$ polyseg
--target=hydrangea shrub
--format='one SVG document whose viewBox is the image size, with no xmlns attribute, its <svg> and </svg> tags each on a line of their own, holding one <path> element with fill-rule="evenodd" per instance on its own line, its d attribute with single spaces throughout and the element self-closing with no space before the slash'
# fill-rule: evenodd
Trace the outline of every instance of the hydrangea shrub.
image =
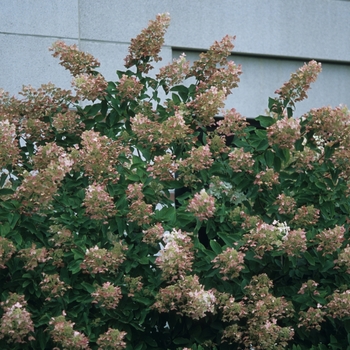
<svg viewBox="0 0 350 350">
<path fill-rule="evenodd" d="M 161 60 L 159 54 L 170 19 L 167 14 L 158 15 L 131 43 L 123 72 L 117 71 L 116 81 L 107 82 L 97 70 L 99 63 L 94 57 L 62 42 L 55 43 L 50 50 L 73 75 L 73 92 L 48 84 L 36 89 L 24 86 L 18 99 L 0 89 L 0 296 L 0 349 L 162 349 L 294 349 L 344 349 L 350 346 L 350 245 L 349 234 L 350 112 L 345 106 L 313 109 L 299 118 L 293 117 L 295 103 L 306 98 L 310 85 L 321 71 L 321 65 L 314 61 L 304 64 L 268 101 L 266 115 L 257 116 L 255 126 L 233 109 L 224 111 L 224 101 L 240 81 L 241 67 L 227 59 L 233 49 L 233 37 L 227 36 L 215 43 L 191 65 L 183 54 L 151 76 L 152 64 Z M 173 189 L 176 193 L 176 206 L 171 196 Z"/>
</svg>

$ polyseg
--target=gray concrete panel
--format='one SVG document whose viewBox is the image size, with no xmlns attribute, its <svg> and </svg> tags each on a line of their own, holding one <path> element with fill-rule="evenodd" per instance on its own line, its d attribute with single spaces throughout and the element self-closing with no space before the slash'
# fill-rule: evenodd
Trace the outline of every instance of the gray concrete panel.
<svg viewBox="0 0 350 350">
<path fill-rule="evenodd" d="M 37 35 L 60 37 L 75 38 L 79 38 L 79 23 L 78 0 L 4 0 L 0 0 L 0 33 L 9 33 Z"/>
<path fill-rule="evenodd" d="M 90 40 L 95 40 L 127 42 L 138 34 L 157 13 L 169 12 L 172 18 L 171 25 L 166 36 L 166 46 L 200 49 L 208 48 L 214 40 L 220 40 L 225 34 L 237 35 L 235 51 L 242 53 L 323 59 L 330 60 L 350 61 L 350 3 L 345 1 L 317 0 L 223 0 L 216 2 L 209 0 L 161 0 L 135 0 L 131 1 L 91 0 L 86 0 L 80 3 L 81 37 Z"/>
<path fill-rule="evenodd" d="M 31 85 L 37 89 L 41 84 L 45 84 L 51 82 L 62 88 L 70 89 L 71 76 L 63 67 L 59 65 L 59 60 L 52 57 L 48 49 L 56 39 L 50 38 L 27 36 L 23 36 L 0 34 L 0 47 L 7 48 L 0 53 L 0 87 L 12 94 L 17 94 L 21 89 L 23 85 Z M 72 44 L 76 42 L 71 40 L 66 40 L 67 44 Z"/>
</svg>

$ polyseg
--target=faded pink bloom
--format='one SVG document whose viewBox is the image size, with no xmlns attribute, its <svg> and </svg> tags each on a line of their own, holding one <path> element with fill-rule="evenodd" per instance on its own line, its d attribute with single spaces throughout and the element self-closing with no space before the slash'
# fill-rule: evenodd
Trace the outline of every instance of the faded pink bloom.
<svg viewBox="0 0 350 350">
<path fill-rule="evenodd" d="M 338 225 L 331 229 L 323 230 L 321 233 L 317 234 L 315 238 L 318 243 L 317 251 L 321 251 L 323 256 L 335 253 L 341 246 L 344 240 L 344 236 L 345 230 L 344 226 L 338 226 Z"/>
<path fill-rule="evenodd" d="M 253 168 L 255 161 L 253 158 L 252 154 L 249 152 L 245 152 L 243 148 L 236 148 L 228 155 L 229 157 L 229 164 L 233 171 L 238 173 L 239 172 L 253 173 Z"/>
<path fill-rule="evenodd" d="M 226 90 L 224 87 L 221 91 L 216 87 L 212 86 L 211 88 L 207 90 L 196 95 L 195 99 L 186 105 L 189 109 L 193 111 L 197 124 L 202 127 L 206 127 L 215 124 L 215 120 L 214 117 L 218 114 L 219 110 L 224 107 L 224 102 L 226 98 Z"/>
<path fill-rule="evenodd" d="M 33 242 L 31 248 L 22 249 L 18 251 L 18 256 L 25 262 L 24 269 L 28 271 L 30 270 L 34 270 L 40 263 L 44 263 L 51 259 L 46 248 L 45 247 L 41 248 L 36 248 L 36 244 L 34 243 Z"/>
<path fill-rule="evenodd" d="M 307 97 L 306 91 L 310 88 L 310 84 L 316 81 L 318 75 L 321 71 L 321 64 L 316 62 L 317 61 L 312 60 L 299 69 L 296 73 L 292 73 L 289 81 L 287 82 L 278 90 L 277 89 L 275 93 L 279 95 L 282 100 L 288 100 L 293 107 L 295 101 L 296 102 L 301 101 Z"/>
<path fill-rule="evenodd" d="M 17 134 L 27 140 L 35 142 L 46 140 L 51 140 L 55 137 L 51 125 L 47 120 L 59 111 L 63 113 L 67 112 L 72 101 L 77 99 L 71 95 L 71 91 L 58 88 L 52 83 L 42 85 L 37 90 L 30 86 L 23 86 L 22 90 L 19 94 L 24 97 L 20 100 L 13 98 L 9 99 L 1 108 L 3 115 L 0 119 L 4 120 L 8 119 L 12 123 L 16 125 L 17 130 Z"/>
<path fill-rule="evenodd" d="M 265 253 L 265 252 L 274 250 L 276 247 L 280 247 L 282 243 L 283 232 L 276 226 L 268 224 L 259 220 L 255 227 L 252 228 L 249 233 L 243 235 L 244 244 L 244 250 L 252 249 L 256 255 L 255 257 L 261 259 Z"/>
<path fill-rule="evenodd" d="M 186 154 L 189 154 L 189 157 L 183 160 L 182 159 L 178 161 L 180 171 L 191 172 L 204 170 L 209 169 L 212 165 L 214 161 L 212 157 L 212 153 L 211 153 L 209 145 L 204 145 L 206 146 L 201 146 L 197 148 L 193 148 Z"/>
<path fill-rule="evenodd" d="M 300 119 L 288 118 L 286 115 L 284 118 L 277 120 L 274 124 L 267 128 L 268 141 L 270 145 L 277 145 L 282 149 L 286 148 L 287 149 L 294 150 L 294 145 L 296 141 L 300 139 L 301 135 L 300 131 L 301 127 L 300 126 Z"/>
<path fill-rule="evenodd" d="M 102 307 L 108 309 L 114 309 L 117 307 L 122 296 L 121 288 L 117 286 L 113 286 L 110 282 L 105 282 L 102 286 L 98 286 L 95 292 L 90 295 L 95 299 L 91 302 L 97 304 L 98 304 Z"/>
<path fill-rule="evenodd" d="M 105 189 L 105 186 L 94 182 L 93 184 L 88 186 L 85 190 L 85 198 L 82 205 L 86 208 L 86 213 L 91 219 L 100 220 L 105 220 L 116 215 L 117 211 L 115 207 L 114 200 Z"/>
<path fill-rule="evenodd" d="M 278 213 L 280 214 L 287 215 L 291 215 L 294 213 L 296 205 L 296 202 L 294 198 L 290 196 L 288 196 L 283 193 L 279 195 L 278 196 L 276 200 L 273 204 L 278 206 Z"/>
<path fill-rule="evenodd" d="M 143 183 L 132 183 L 134 184 L 129 184 L 126 193 L 128 198 L 131 203 L 129 206 L 129 211 L 127 215 L 129 222 L 137 222 L 138 225 L 149 224 L 151 220 L 153 213 L 153 208 L 152 204 L 148 204 L 143 200 L 144 196 L 142 192 Z"/>
<path fill-rule="evenodd" d="M 142 241 L 148 244 L 155 245 L 159 244 L 158 243 L 162 238 L 164 233 L 164 229 L 161 223 L 158 223 L 153 226 L 152 225 L 149 229 L 145 230 L 142 231 L 144 235 L 142 239 Z"/>
<path fill-rule="evenodd" d="M 194 215 L 197 219 L 201 221 L 205 221 L 214 216 L 215 210 L 215 198 L 207 193 L 203 188 L 200 192 L 201 193 L 196 193 L 193 198 L 189 201 L 189 204 L 186 210 L 194 214 Z"/>
<path fill-rule="evenodd" d="M 94 101 L 97 99 L 101 99 L 107 94 L 106 89 L 108 84 L 104 77 L 100 74 L 95 75 L 89 74 L 81 74 L 76 76 L 72 82 L 72 84 L 75 88 L 78 98 L 82 100 L 87 100 Z"/>
<path fill-rule="evenodd" d="M 186 60 L 186 56 L 183 52 L 178 59 L 174 59 L 173 63 L 167 65 L 167 66 L 160 68 L 159 72 L 156 76 L 156 78 L 160 80 L 164 80 L 167 87 L 170 87 L 177 84 L 181 83 L 188 74 L 190 70 L 189 66 L 190 62 Z"/>
<path fill-rule="evenodd" d="M 160 312 L 169 312 L 169 310 L 176 310 L 178 314 L 187 316 L 193 319 L 197 320 L 206 316 L 206 313 L 215 313 L 215 307 L 216 299 L 214 290 L 204 290 L 204 286 L 200 285 L 198 276 L 194 275 L 195 276 L 187 276 L 182 279 L 177 280 L 175 284 L 166 287 L 161 289 L 156 297 L 156 303 L 151 307 L 156 309 Z"/>
<path fill-rule="evenodd" d="M 234 37 L 227 35 L 220 41 L 215 41 L 208 51 L 200 54 L 199 60 L 195 61 L 192 66 L 190 72 L 189 76 L 194 76 L 198 81 L 202 82 L 207 83 L 210 79 L 218 70 L 217 66 L 224 66 L 228 63 L 227 58 L 231 53 L 234 47 L 233 43 Z"/>
<path fill-rule="evenodd" d="M 155 21 L 149 21 L 148 27 L 142 30 L 142 31 L 136 38 L 132 39 L 129 48 L 129 55 L 125 59 L 125 67 L 129 68 L 135 65 L 139 71 L 147 74 L 149 70 L 154 67 L 149 62 L 153 61 L 157 62 L 162 59 L 158 55 L 164 42 L 164 35 L 170 23 L 170 19 L 169 14 L 165 13 L 163 14 L 157 14 Z"/>
<path fill-rule="evenodd" d="M 91 73 L 93 69 L 99 67 L 100 64 L 91 54 L 83 52 L 78 49 L 77 45 L 68 45 L 61 41 L 56 41 L 49 50 L 53 52 L 52 57 L 59 57 L 60 63 L 65 69 L 69 70 L 72 75 L 76 76 L 80 74 Z"/>
<path fill-rule="evenodd" d="M 142 276 L 134 277 L 132 277 L 124 275 L 124 282 L 129 292 L 128 293 L 128 297 L 133 297 L 135 294 L 135 292 L 139 292 L 142 290 L 143 286 L 142 280 Z"/>
<path fill-rule="evenodd" d="M 326 305 L 327 310 L 327 314 L 332 317 L 335 318 L 341 319 L 346 317 L 347 319 L 350 315 L 350 290 L 347 290 L 341 293 L 340 294 L 338 290 L 333 293 L 331 301 Z"/>
<path fill-rule="evenodd" d="M 299 314 L 300 315 L 299 320 L 298 327 L 304 327 L 308 330 L 313 329 L 319 330 L 320 332 L 321 328 L 320 324 L 325 321 L 324 317 L 327 313 L 320 308 L 317 308 L 309 307 L 307 311 L 300 311 Z"/>
<path fill-rule="evenodd" d="M 7 120 L 0 120 L 0 169 L 4 168 L 8 165 L 12 165 L 13 167 L 18 166 L 19 159 L 20 159 L 19 155 L 19 151 L 20 151 L 16 133 L 16 128 L 14 124 L 12 124 Z"/>
<path fill-rule="evenodd" d="M 268 168 L 264 171 L 262 171 L 257 174 L 255 178 L 254 184 L 256 184 L 260 187 L 260 191 L 262 190 L 261 187 L 265 187 L 268 189 L 272 189 L 273 186 L 279 184 L 279 174 L 272 169 Z"/>
<path fill-rule="evenodd" d="M 86 253 L 83 261 L 81 264 L 81 268 L 84 273 L 96 274 L 99 273 L 103 274 L 107 272 L 113 274 L 117 273 L 119 267 L 125 259 L 124 251 L 128 248 L 120 243 L 114 242 L 114 247 L 110 250 L 96 246 L 86 250 Z"/>
<path fill-rule="evenodd" d="M 78 150 L 74 150 L 73 154 L 76 159 L 76 167 L 81 166 L 84 168 L 85 175 L 96 181 L 110 180 L 114 182 L 118 182 L 119 176 L 115 166 L 119 163 L 118 159 L 119 155 L 123 153 L 128 154 L 130 151 L 118 141 L 112 140 L 106 136 L 92 130 L 88 130 L 83 132 L 81 136 L 82 140 L 82 149 Z"/>
<path fill-rule="evenodd" d="M 109 328 L 107 332 L 103 334 L 101 334 L 96 342 L 99 346 L 98 350 L 104 350 L 109 349 L 118 350 L 122 350 L 126 348 L 126 342 L 123 340 L 127 333 L 126 332 L 122 332 L 117 329 L 115 329 Z"/>
<path fill-rule="evenodd" d="M 300 227 L 302 227 L 310 225 L 314 225 L 318 222 L 320 210 L 316 208 L 315 209 L 313 205 L 305 206 L 305 205 L 299 208 L 298 208 L 294 217 L 292 220 L 293 224 L 297 225 Z"/>
<path fill-rule="evenodd" d="M 51 301 L 51 297 L 55 298 L 62 297 L 68 289 L 71 289 L 71 287 L 60 280 L 59 274 L 55 274 L 49 275 L 43 273 L 43 279 L 40 283 L 40 287 L 42 291 L 49 295 L 48 296 L 45 300 Z"/>
<path fill-rule="evenodd" d="M 213 260 L 211 261 L 216 264 L 214 264 L 214 268 L 219 268 L 220 272 L 223 276 L 222 279 L 224 280 L 233 279 L 239 276 L 241 270 L 244 269 L 244 261 L 245 253 L 236 251 L 234 248 L 227 248 Z"/>
<path fill-rule="evenodd" d="M 306 234 L 304 230 L 300 229 L 296 230 L 293 230 L 289 231 L 286 235 L 282 237 L 283 242 L 279 249 L 280 250 L 284 251 L 288 256 L 299 256 L 304 252 L 307 250 L 307 244 Z"/>
<path fill-rule="evenodd" d="M 34 332 L 34 325 L 31 319 L 31 315 L 25 308 L 27 304 L 24 298 L 24 295 L 20 295 L 15 293 L 10 293 L 9 297 L 5 302 L 1 302 L 1 305 L 4 311 L 4 312 L 0 321 L 0 339 L 5 338 L 8 343 L 26 343 L 29 341 L 36 339 L 30 334 Z"/>
<path fill-rule="evenodd" d="M 224 119 L 217 122 L 218 126 L 216 130 L 219 134 L 223 134 L 227 136 L 235 135 L 238 137 L 244 136 L 245 135 L 244 130 L 248 125 L 248 123 L 244 117 L 233 108 L 232 109 L 225 111 L 224 116 L 223 114 Z"/>
<path fill-rule="evenodd" d="M 144 85 L 136 78 L 132 76 L 130 77 L 124 74 L 123 74 L 118 83 L 117 87 L 117 91 L 118 95 L 121 99 L 121 101 L 135 100 L 140 94 L 144 87 Z"/>
<path fill-rule="evenodd" d="M 49 229 L 49 232 L 54 236 L 48 240 L 53 243 L 54 243 L 54 247 L 61 247 L 63 246 L 67 249 L 74 245 L 74 241 L 73 236 L 71 231 L 62 225 L 51 225 Z"/>
<path fill-rule="evenodd" d="M 222 68 L 218 68 L 209 78 L 206 82 L 198 84 L 200 89 L 203 86 L 204 89 L 208 86 L 214 86 L 220 90 L 224 90 L 227 96 L 231 93 L 232 89 L 237 87 L 240 80 L 239 76 L 242 74 L 241 65 L 237 65 L 232 61 L 227 63 L 226 67 Z"/>
<path fill-rule="evenodd" d="M 69 349 L 76 350 L 85 349 L 90 350 L 89 344 L 89 340 L 84 334 L 74 330 L 74 323 L 65 319 L 65 312 L 63 315 L 56 317 L 51 318 L 50 325 L 50 333 L 51 337 L 54 342 L 62 345 L 64 349 Z"/>
<path fill-rule="evenodd" d="M 318 283 L 313 280 L 309 279 L 305 284 L 304 282 L 298 292 L 298 294 L 302 294 L 302 295 L 306 292 L 312 295 L 319 295 L 319 293 L 317 290 Z"/>
<path fill-rule="evenodd" d="M 0 237 L 0 269 L 5 269 L 6 267 L 6 263 L 11 259 L 12 255 L 16 252 L 16 248 L 12 242 L 12 241 L 9 240 L 3 237 Z"/>
<path fill-rule="evenodd" d="M 64 113 L 55 113 L 52 117 L 52 125 L 56 130 L 56 132 L 61 133 L 80 134 L 84 128 L 85 124 L 81 122 L 80 117 L 77 113 L 76 111 L 69 110 Z"/>
<path fill-rule="evenodd" d="M 44 213 L 50 209 L 50 203 L 56 193 L 61 182 L 67 173 L 71 171 L 74 161 L 70 156 L 54 143 L 43 147 L 39 147 L 37 155 L 33 157 L 33 162 L 37 167 L 42 167 L 44 169 L 34 170 L 30 173 L 23 173 L 24 177 L 21 184 L 14 195 L 14 198 L 20 200 L 22 204 L 21 210 L 27 213 L 36 212 Z"/>
<path fill-rule="evenodd" d="M 350 246 L 348 245 L 343 249 L 342 249 L 338 256 L 338 257 L 339 258 L 334 261 L 337 265 L 342 266 L 343 266 L 347 269 L 346 271 L 349 275 L 350 273 Z"/>
<path fill-rule="evenodd" d="M 179 278 L 183 278 L 188 272 L 192 271 L 192 261 L 194 260 L 193 245 L 191 238 L 191 233 L 183 232 L 180 230 L 176 231 L 174 228 L 170 233 L 164 232 L 163 239 L 166 244 L 158 253 L 155 263 L 161 270 L 163 279 L 173 281 Z"/>
<path fill-rule="evenodd" d="M 163 156 L 155 156 L 153 160 L 153 164 L 148 166 L 147 171 L 149 171 L 151 177 L 158 179 L 162 181 L 173 181 L 175 176 L 175 174 L 179 167 L 179 165 L 174 161 L 175 157 L 174 155 L 168 153 Z"/>
<path fill-rule="evenodd" d="M 171 116 L 163 122 L 161 123 L 151 120 L 149 117 L 139 113 L 134 117 L 130 118 L 132 131 L 136 134 L 139 143 L 146 147 L 151 147 L 151 151 L 158 148 L 167 149 L 170 144 L 174 142 L 187 142 L 187 140 L 193 131 L 186 125 L 183 116 L 183 112 L 176 110 L 174 116 Z M 158 116 L 154 116 L 155 120 Z"/>
</svg>

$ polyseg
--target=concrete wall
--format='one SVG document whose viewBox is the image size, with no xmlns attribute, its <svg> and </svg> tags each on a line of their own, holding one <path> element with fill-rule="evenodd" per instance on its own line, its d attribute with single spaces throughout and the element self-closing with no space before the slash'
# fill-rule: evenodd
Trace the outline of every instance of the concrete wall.
<svg viewBox="0 0 350 350">
<path fill-rule="evenodd" d="M 108 80 L 114 80 L 116 69 L 123 69 L 123 60 L 126 55 L 130 39 L 138 34 L 157 13 L 169 12 L 172 19 L 163 50 L 163 63 L 167 63 L 184 51 L 192 61 L 196 58 L 199 51 L 207 49 L 212 43 L 227 34 L 236 35 L 236 44 L 232 58 L 244 68 L 240 86 L 228 100 L 227 106 L 235 108 L 247 117 L 253 117 L 263 112 L 267 105 L 267 98 L 289 78 L 290 74 L 308 60 L 315 59 L 323 63 L 323 71 L 310 92 L 308 101 L 297 106 L 297 114 L 303 113 L 310 108 L 325 105 L 350 104 L 350 1 L 332 0 L 183 0 L 0 0 L 0 87 L 14 94 L 21 89 L 22 84 L 36 86 L 49 81 L 67 89 L 70 85 L 70 76 L 48 52 L 48 47 L 58 39 L 78 44 L 80 48 L 95 55 L 101 62 L 101 71 Z"/>
</svg>

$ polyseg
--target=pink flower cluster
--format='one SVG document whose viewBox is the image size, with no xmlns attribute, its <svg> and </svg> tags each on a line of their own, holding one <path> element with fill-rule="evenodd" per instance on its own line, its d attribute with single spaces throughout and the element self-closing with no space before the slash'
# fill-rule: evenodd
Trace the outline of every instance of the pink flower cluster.
<svg viewBox="0 0 350 350">
<path fill-rule="evenodd" d="M 8 299 L 0 304 L 4 311 L 0 321 L 0 339 L 7 338 L 7 343 L 25 343 L 32 340 L 35 340 L 33 336 L 30 334 L 34 332 L 34 325 L 29 312 L 25 308 L 27 304 L 23 296 L 15 293 L 10 293 Z"/>
<path fill-rule="evenodd" d="M 174 161 L 175 157 L 174 155 L 168 153 L 162 156 L 155 156 L 153 160 L 153 164 L 148 166 L 147 171 L 150 172 L 150 176 L 156 179 L 158 179 L 162 181 L 173 181 L 175 178 L 175 174 L 179 167 L 179 165 Z"/>
<path fill-rule="evenodd" d="M 183 53 L 178 59 L 174 59 L 173 63 L 167 65 L 161 68 L 159 72 L 155 77 L 160 80 L 164 80 L 167 87 L 170 87 L 177 84 L 181 83 L 185 77 L 189 74 L 190 68 L 190 62 L 186 60 L 186 55 Z"/>
<path fill-rule="evenodd" d="M 41 248 L 37 248 L 35 243 L 32 243 L 32 244 L 31 248 L 27 248 L 19 250 L 18 253 L 18 257 L 22 259 L 25 262 L 24 269 L 28 271 L 30 270 L 34 270 L 40 263 L 44 263 L 51 259 L 46 248 L 45 247 Z"/>
<path fill-rule="evenodd" d="M 293 105 L 295 104 L 293 102 L 301 101 L 307 97 L 307 91 L 310 87 L 311 83 L 315 82 L 319 73 L 321 72 L 321 64 L 313 60 L 301 67 L 296 73 L 292 73 L 289 81 L 284 84 L 280 89 L 275 92 L 276 94 L 280 95 L 280 99 L 287 100 Z"/>
<path fill-rule="evenodd" d="M 233 279 L 239 276 L 241 270 L 244 269 L 244 261 L 245 253 L 236 251 L 234 248 L 227 248 L 213 260 L 211 261 L 216 264 L 214 264 L 214 268 L 219 268 L 220 272 L 223 276 L 222 279 L 224 280 Z"/>
<path fill-rule="evenodd" d="M 126 192 L 127 196 L 131 203 L 129 206 L 129 211 L 127 215 L 130 222 L 137 222 L 138 225 L 149 224 L 151 220 L 153 213 L 153 207 L 151 204 L 147 204 L 144 200 L 144 195 L 142 192 L 143 183 L 140 183 L 129 184 Z"/>
<path fill-rule="evenodd" d="M 62 345 L 64 349 L 81 350 L 85 349 L 90 350 L 89 343 L 89 339 L 84 334 L 74 330 L 74 323 L 66 320 L 65 315 L 64 311 L 62 316 L 54 317 L 49 321 L 50 327 L 50 334 L 54 342 Z"/>
<path fill-rule="evenodd" d="M 271 168 L 268 168 L 264 171 L 262 171 L 257 174 L 255 178 L 254 184 L 256 184 L 260 187 L 264 186 L 268 189 L 272 189 L 274 185 L 278 185 L 280 183 L 279 180 L 279 174 L 276 172 Z M 259 191 L 262 191 L 261 187 Z"/>
<path fill-rule="evenodd" d="M 340 226 L 336 225 L 334 228 L 330 229 L 323 230 L 323 231 L 315 236 L 315 238 L 318 243 L 317 251 L 321 251 L 323 256 L 337 252 L 338 249 L 340 249 L 345 238 L 344 237 L 345 230 L 344 226 Z"/>
<path fill-rule="evenodd" d="M 106 220 L 111 217 L 115 216 L 117 212 L 113 199 L 105 189 L 105 186 L 94 182 L 93 184 L 88 186 L 85 190 L 85 198 L 82 205 L 85 207 L 86 213 L 91 219 L 100 220 Z"/>
<path fill-rule="evenodd" d="M 68 289 L 71 289 L 71 287 L 60 280 L 60 278 L 59 274 L 55 274 L 49 275 L 43 273 L 43 278 L 41 282 L 40 283 L 40 287 L 43 292 L 49 295 L 46 299 L 46 300 L 50 301 L 52 296 L 54 298 L 62 297 Z"/>
<path fill-rule="evenodd" d="M 142 241 L 148 244 L 155 245 L 159 244 L 158 243 L 162 238 L 164 233 L 164 229 L 161 223 L 158 223 L 145 230 L 142 231 L 144 235 L 142 239 Z"/>
<path fill-rule="evenodd" d="M 109 282 L 105 282 L 102 286 L 98 286 L 95 292 L 90 295 L 95 299 L 91 302 L 97 304 L 98 304 L 102 307 L 108 309 L 114 309 L 117 307 L 122 296 L 121 288 L 117 286 L 115 286 Z"/>
<path fill-rule="evenodd" d="M 252 156 L 253 155 L 249 152 L 245 152 L 243 148 L 236 148 L 228 155 L 229 157 L 229 164 L 233 171 L 238 173 L 239 172 L 253 173 L 253 168 L 255 161 Z"/>
<path fill-rule="evenodd" d="M 273 286 L 266 273 L 253 277 L 249 285 L 245 287 L 246 291 L 246 295 L 241 302 L 235 302 L 234 298 L 226 294 L 222 294 L 218 297 L 224 314 L 223 319 L 234 323 L 225 328 L 223 334 L 223 339 L 240 344 L 244 345 L 246 349 L 250 348 L 259 349 L 284 349 L 287 345 L 289 340 L 293 338 L 294 332 L 291 327 L 284 327 L 279 324 L 279 319 L 293 315 L 293 309 L 292 304 L 288 302 L 282 297 L 276 298 L 269 291 Z M 236 322 L 242 318 L 246 318 L 244 324 Z"/>
<path fill-rule="evenodd" d="M 103 274 L 107 272 L 113 274 L 117 273 L 119 267 L 125 259 L 124 250 L 127 250 L 127 247 L 122 245 L 121 243 L 115 242 L 114 247 L 110 250 L 96 246 L 86 250 L 86 253 L 83 261 L 81 264 L 81 268 L 84 273 L 96 274 L 98 273 Z"/>
<path fill-rule="evenodd" d="M 85 124 L 80 121 L 80 117 L 77 112 L 70 110 L 69 110 L 64 113 L 56 113 L 52 118 L 52 126 L 55 128 L 56 132 L 61 133 L 80 134 L 85 126 Z"/>
<path fill-rule="evenodd" d="M 303 227 L 316 224 L 319 218 L 319 216 L 320 210 L 316 208 L 312 205 L 306 206 L 304 205 L 296 210 L 296 212 L 292 220 L 293 224 L 300 226 L 298 227 Z"/>
<path fill-rule="evenodd" d="M 0 269 L 5 269 L 6 267 L 6 263 L 11 259 L 12 255 L 16 252 L 16 248 L 12 242 L 12 241 L 3 237 L 0 237 Z"/>
<path fill-rule="evenodd" d="M 8 120 L 0 120 L 0 169 L 5 168 L 8 164 L 14 167 L 18 166 L 19 158 L 19 151 L 20 151 L 17 138 L 16 129 L 15 125 L 10 123 Z"/>
<path fill-rule="evenodd" d="M 325 320 L 324 316 L 328 313 L 320 308 L 316 308 L 310 307 L 305 311 L 300 311 L 299 314 L 299 320 L 298 327 L 304 327 L 308 330 L 313 329 L 320 331 L 321 327 L 320 323 L 325 322 Z"/>
<path fill-rule="evenodd" d="M 270 146 L 271 145 L 277 145 L 282 149 L 286 148 L 287 149 L 294 150 L 294 146 L 296 141 L 300 139 L 301 135 L 300 119 L 290 118 L 286 116 L 284 118 L 277 120 L 274 124 L 267 128 L 267 133 Z"/>
<path fill-rule="evenodd" d="M 196 193 L 192 199 L 190 199 L 189 203 L 186 210 L 194 214 L 194 215 L 197 219 L 201 221 L 205 221 L 214 216 L 215 210 L 215 198 L 207 193 L 203 188 L 200 192 L 201 193 Z"/>
<path fill-rule="evenodd" d="M 163 238 L 165 245 L 158 253 L 155 263 L 161 270 L 163 279 L 173 281 L 180 278 L 184 278 L 188 272 L 192 271 L 192 261 L 194 260 L 193 245 L 191 238 L 191 234 L 180 230 L 173 229 L 172 232 L 164 232 Z"/>
<path fill-rule="evenodd" d="M 280 250 L 284 251 L 288 256 L 300 256 L 301 253 L 306 251 L 307 249 L 307 244 L 306 233 L 303 229 L 299 229 L 297 230 L 293 230 L 289 231 L 286 235 L 282 237 L 283 242 L 279 249 Z"/>
<path fill-rule="evenodd" d="M 288 196 L 283 193 L 279 195 L 274 203 L 274 205 L 278 205 L 278 213 L 284 215 L 290 215 L 294 214 L 296 205 L 296 202 L 294 198 L 290 196 Z"/>
<path fill-rule="evenodd" d="M 350 290 L 347 290 L 343 292 L 336 291 L 333 293 L 331 301 L 327 304 L 328 313 L 331 317 L 340 319 L 343 318 L 348 318 L 350 315 Z"/>
<path fill-rule="evenodd" d="M 98 350 L 105 350 L 109 349 L 118 350 L 122 350 L 126 348 L 126 344 L 124 340 L 123 340 L 127 333 L 122 331 L 120 331 L 117 329 L 109 328 L 107 332 L 99 336 L 97 343 L 99 346 Z"/>
<path fill-rule="evenodd" d="M 100 74 L 95 75 L 89 74 L 80 74 L 73 79 L 72 84 L 75 88 L 77 94 L 77 98 L 81 100 L 87 100 L 94 101 L 97 99 L 101 99 L 107 94 L 105 90 L 106 90 L 108 84 L 104 77 Z"/>
<path fill-rule="evenodd" d="M 192 66 L 190 72 L 189 76 L 194 76 L 197 80 L 201 82 L 208 83 L 211 78 L 218 70 L 217 66 L 225 66 L 227 63 L 227 58 L 231 53 L 234 47 L 233 43 L 234 37 L 227 35 L 220 41 L 215 41 L 208 51 L 200 54 L 199 60 L 195 61 Z"/>
<path fill-rule="evenodd" d="M 158 62 L 162 58 L 158 55 L 164 42 L 164 34 L 170 23 L 170 19 L 169 14 L 165 13 L 163 14 L 157 14 L 155 21 L 150 21 L 148 27 L 142 30 L 142 31 L 137 37 L 132 39 L 129 48 L 129 55 L 125 59 L 125 67 L 129 68 L 135 65 L 139 71 L 147 74 L 149 70 L 153 68 L 149 62 L 153 61 Z"/>
<path fill-rule="evenodd" d="M 117 93 L 121 100 L 122 101 L 134 100 L 138 97 L 142 90 L 143 90 L 144 86 L 141 82 L 134 77 L 132 76 L 130 77 L 124 74 L 123 74 L 118 83 L 117 88 Z"/>
<path fill-rule="evenodd" d="M 238 112 L 233 108 L 232 109 L 225 111 L 224 116 L 223 114 L 224 119 L 217 122 L 218 127 L 217 127 L 216 131 L 220 134 L 227 135 L 225 136 L 235 135 L 238 137 L 244 136 L 245 135 L 244 130 L 248 125 L 246 118 L 242 117 L 240 113 Z"/>
<path fill-rule="evenodd" d="M 119 175 L 115 167 L 118 162 L 118 158 L 121 153 L 130 154 L 129 150 L 117 141 L 112 140 L 106 136 L 92 130 L 88 130 L 83 132 L 81 136 L 82 140 L 82 149 L 78 150 L 74 150 L 73 155 L 76 159 L 76 167 L 81 166 L 84 170 L 86 176 L 98 181 L 105 181 L 110 180 L 114 182 L 118 181 Z"/>
<path fill-rule="evenodd" d="M 93 69 L 99 67 L 100 64 L 91 54 L 83 52 L 78 49 L 77 45 L 68 45 L 61 41 L 56 41 L 49 50 L 53 52 L 52 57 L 59 57 L 61 65 L 66 69 L 70 71 L 73 76 L 77 76 L 80 74 L 91 73 Z"/>
<path fill-rule="evenodd" d="M 176 310 L 178 314 L 187 316 L 193 319 L 197 320 L 206 316 L 207 313 L 215 313 L 215 309 L 216 299 L 214 290 L 205 290 L 203 285 L 200 284 L 198 276 L 194 275 L 195 276 L 188 276 L 178 280 L 173 284 L 161 289 L 156 297 L 156 303 L 151 307 L 156 309 L 160 312 L 169 312 L 169 310 Z"/>
<path fill-rule="evenodd" d="M 215 124 L 214 116 L 218 114 L 219 110 L 224 107 L 224 102 L 226 98 L 226 89 L 224 88 L 221 90 L 214 86 L 207 90 L 203 92 L 198 93 L 193 101 L 187 103 L 187 106 L 192 112 L 195 116 L 195 119 L 198 125 L 202 127 L 206 127 Z"/>
<path fill-rule="evenodd" d="M 249 233 L 243 235 L 244 244 L 244 250 L 251 248 L 255 252 L 256 256 L 254 257 L 261 259 L 266 251 L 271 251 L 277 247 L 280 247 L 282 243 L 282 239 L 283 235 L 281 231 L 278 227 L 259 221 L 256 226 L 251 229 Z"/>
</svg>

